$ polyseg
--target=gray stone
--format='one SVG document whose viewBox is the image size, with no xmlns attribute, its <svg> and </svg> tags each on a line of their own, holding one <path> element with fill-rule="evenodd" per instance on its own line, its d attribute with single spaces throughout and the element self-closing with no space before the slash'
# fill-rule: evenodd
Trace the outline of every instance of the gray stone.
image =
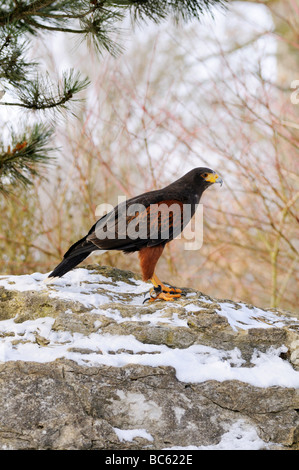
<svg viewBox="0 0 299 470">
<path fill-rule="evenodd" d="M 248 305 L 261 325 L 271 314 L 282 321 L 273 320 L 267 327 L 233 327 L 222 309 L 225 302 L 238 312 L 244 307 L 239 303 L 210 298 L 199 292 L 186 289 L 187 296 L 170 303 L 156 302 L 143 306 L 139 295 L 133 289 L 141 281 L 137 275 L 113 268 L 89 266 L 93 273 L 105 277 L 92 292 L 106 295 L 100 309 L 78 301 L 54 297 L 59 286 L 23 292 L 0 287 L 0 320 L 13 319 L 12 326 L 0 331 L 0 342 L 14 350 L 23 345 L 35 345 L 41 353 L 56 346 L 65 347 L 65 354 L 50 361 L 10 360 L 0 362 L 0 448 L 11 449 L 160 449 L 176 446 L 206 446 L 217 445 L 228 430 L 240 420 L 247 426 L 253 427 L 263 442 L 279 449 L 299 450 L 299 389 L 279 386 L 260 387 L 238 380 L 208 380 L 198 383 L 180 381 L 173 366 L 151 366 L 133 363 L 145 354 L 159 355 L 162 347 L 182 351 L 192 346 L 200 345 L 229 353 L 237 349 L 242 359 L 242 368 L 253 368 L 252 358 L 256 352 L 264 353 L 271 348 L 284 348 L 280 358 L 296 371 L 299 366 L 299 321 L 294 313 L 257 309 Z M 119 347 L 105 353 L 103 344 L 96 350 L 92 344 L 73 346 L 70 339 L 78 335 L 91 341 L 93 334 L 111 335 L 111 343 L 118 335 L 135 337 L 145 348 L 134 352 L 133 348 Z M 40 330 L 40 323 L 28 334 L 18 333 L 17 326 L 26 326 L 26 320 L 35 321 L 43 318 L 47 321 L 51 320 L 49 333 Z M 153 438 L 136 437 L 132 440 L 120 440 L 115 430 L 145 429 Z M 105 364 L 92 365 L 92 356 L 101 357 L 126 357 L 127 363 L 118 367 Z M 65 334 L 65 342 L 56 343 L 55 335 Z M 160 317 L 153 323 L 150 316 L 158 313 Z M 128 287 L 122 291 L 115 289 L 116 284 Z M 66 354 L 74 354 L 78 360 L 70 360 Z M 145 349 L 149 344 L 157 347 L 150 350 Z"/>
</svg>

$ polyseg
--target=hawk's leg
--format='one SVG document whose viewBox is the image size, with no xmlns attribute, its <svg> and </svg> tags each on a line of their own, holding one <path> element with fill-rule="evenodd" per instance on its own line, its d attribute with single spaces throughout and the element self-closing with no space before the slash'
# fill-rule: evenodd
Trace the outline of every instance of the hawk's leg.
<svg viewBox="0 0 299 470">
<path fill-rule="evenodd" d="M 157 262 L 163 251 L 164 246 L 162 245 L 151 247 L 145 247 L 139 251 L 139 256 L 143 279 L 145 282 L 149 280 L 151 281 L 154 287 L 150 291 L 150 297 L 144 300 L 145 303 L 148 300 L 152 302 L 158 299 L 168 301 L 177 298 L 181 297 L 182 293 L 180 289 L 169 287 L 163 284 L 154 273 Z"/>
</svg>

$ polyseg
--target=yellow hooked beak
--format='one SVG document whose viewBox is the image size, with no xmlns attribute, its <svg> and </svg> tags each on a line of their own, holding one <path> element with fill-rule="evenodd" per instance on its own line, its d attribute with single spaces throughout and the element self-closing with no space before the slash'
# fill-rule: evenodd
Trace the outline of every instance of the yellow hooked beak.
<svg viewBox="0 0 299 470">
<path fill-rule="evenodd" d="M 208 173 L 208 174 L 205 178 L 206 181 L 212 183 L 220 183 L 221 187 L 223 183 L 223 180 L 215 173 Z"/>
</svg>

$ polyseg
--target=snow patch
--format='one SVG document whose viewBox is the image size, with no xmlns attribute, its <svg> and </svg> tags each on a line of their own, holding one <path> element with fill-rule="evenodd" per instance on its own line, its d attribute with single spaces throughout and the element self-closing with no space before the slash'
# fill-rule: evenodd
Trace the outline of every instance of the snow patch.
<svg viewBox="0 0 299 470">
<path fill-rule="evenodd" d="M 221 309 L 217 311 L 222 315 L 226 317 L 229 323 L 233 330 L 241 329 L 246 330 L 253 328 L 263 328 L 282 327 L 286 324 L 282 320 L 282 318 L 269 311 L 264 311 L 256 307 L 249 308 L 245 304 L 239 303 L 235 305 L 241 308 L 236 308 L 233 303 L 225 302 L 221 302 Z"/>
<path fill-rule="evenodd" d="M 237 422 L 232 425 L 229 431 L 225 432 L 222 436 L 221 440 L 218 444 L 214 445 L 202 446 L 195 446 L 191 445 L 186 447 L 170 447 L 163 450 L 257 450 L 271 448 L 271 443 L 266 443 L 261 439 L 259 437 L 254 427 L 246 423 L 242 420 L 238 420 Z"/>
<path fill-rule="evenodd" d="M 140 437 L 146 439 L 150 441 L 153 441 L 153 436 L 144 429 L 132 429 L 124 430 L 117 428 L 113 428 L 118 437 L 121 442 L 126 441 L 132 442 L 136 437 Z"/>
</svg>

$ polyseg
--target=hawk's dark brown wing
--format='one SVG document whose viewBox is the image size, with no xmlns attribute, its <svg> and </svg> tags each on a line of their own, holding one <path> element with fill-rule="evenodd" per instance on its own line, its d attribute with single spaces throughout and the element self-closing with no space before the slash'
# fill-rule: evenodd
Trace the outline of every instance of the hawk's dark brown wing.
<svg viewBox="0 0 299 470">
<path fill-rule="evenodd" d="M 87 240 L 93 243 L 99 248 L 103 250 L 122 250 L 128 252 L 137 251 L 146 246 L 154 246 L 168 242 L 179 235 L 189 220 L 184 220 L 183 204 L 179 201 L 173 200 L 165 200 L 149 205 L 146 207 L 140 204 L 118 206 L 110 213 L 99 221 L 92 232 L 88 235 Z"/>
</svg>

